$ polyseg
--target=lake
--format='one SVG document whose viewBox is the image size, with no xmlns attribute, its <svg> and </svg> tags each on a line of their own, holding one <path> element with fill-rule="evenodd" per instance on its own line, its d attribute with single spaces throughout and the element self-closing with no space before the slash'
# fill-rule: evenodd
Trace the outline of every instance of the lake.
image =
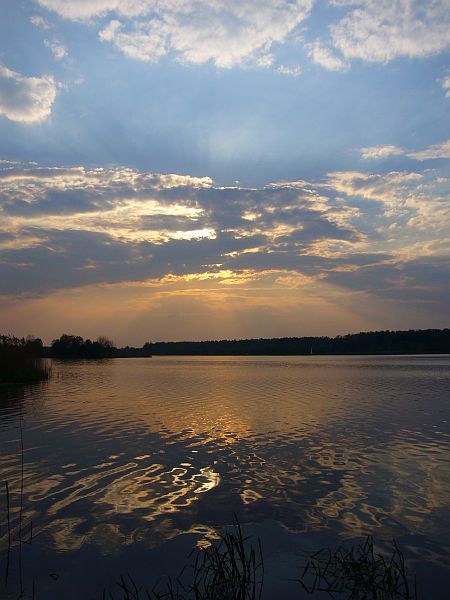
<svg viewBox="0 0 450 600">
<path fill-rule="evenodd" d="M 137 582 L 151 588 L 161 574 L 178 572 L 189 561 L 188 554 L 204 535 L 213 536 L 237 516 L 245 532 L 261 541 L 265 562 L 264 598 L 304 598 L 297 579 L 304 554 L 325 547 L 335 548 L 341 543 L 351 544 L 372 533 L 380 551 L 389 552 L 394 537 L 417 576 L 419 598 L 438 600 L 450 597 L 450 356 L 438 356 L 320 357 L 163 357 L 70 362 L 52 361 L 52 379 L 36 385 L 0 389 L 0 479 L 9 481 L 11 517 L 17 525 L 21 480 L 21 434 L 23 441 L 23 538 L 28 536 L 27 522 L 33 520 L 33 542 L 12 550 L 7 585 L 5 589 L 6 505 L 4 486 L 0 491 L 2 562 L 0 597 L 17 598 L 20 572 L 25 592 L 46 600 L 101 598 L 104 588 L 113 591 L 121 573 L 130 573 Z"/>
</svg>

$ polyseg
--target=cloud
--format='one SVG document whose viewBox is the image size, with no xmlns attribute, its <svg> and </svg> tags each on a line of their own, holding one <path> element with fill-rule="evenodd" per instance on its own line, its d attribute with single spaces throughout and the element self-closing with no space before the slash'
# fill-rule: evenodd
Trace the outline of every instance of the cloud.
<svg viewBox="0 0 450 600">
<path fill-rule="evenodd" d="M 443 79 L 442 82 L 442 86 L 445 92 L 445 96 L 446 98 L 450 98 L 450 75 L 449 75 Z"/>
<path fill-rule="evenodd" d="M 57 85 L 53 77 L 49 75 L 38 77 L 26 77 L 5 67 L 0 64 L 0 114 L 11 120 L 24 123 L 35 123 L 44 120 L 50 116 L 52 107 L 57 95 Z"/>
<path fill-rule="evenodd" d="M 273 60 L 270 50 L 274 44 L 285 42 L 292 31 L 309 16 L 314 0 L 271 1 L 267 0 L 217 0 L 212 3 L 208 0 L 187 0 L 183 2 L 150 2 L 142 0 L 130 0 L 123 2 L 116 0 L 99 0 L 95 1 L 73 0 L 69 3 L 62 0 L 39 0 L 41 6 L 55 11 L 62 17 L 74 20 L 89 20 L 107 16 L 112 19 L 99 32 L 100 39 L 105 42 L 111 42 L 128 57 L 143 61 L 158 62 L 162 56 L 171 55 L 181 63 L 202 64 L 210 61 L 219 67 L 226 68 L 246 64 L 263 67 L 270 66 Z"/>
<path fill-rule="evenodd" d="M 184 175 L 149 173 L 127 168 L 103 169 L 49 167 L 3 163 L 0 173 L 2 200 L 0 211 L 0 294 L 45 293 L 54 289 L 109 283 L 138 282 L 174 277 L 187 281 L 215 280 L 221 285 L 250 285 L 271 273 L 272 282 L 291 280 L 312 286 L 317 281 L 381 294 L 386 285 L 375 277 L 369 287 L 361 270 L 376 273 L 405 274 L 403 265 L 421 257 L 429 261 L 443 252 L 443 242 L 448 234 L 448 181 L 431 171 L 372 174 L 353 172 L 331 172 L 325 182 L 289 181 L 270 184 L 261 188 L 219 187 L 209 178 Z M 440 268 L 437 260 L 436 277 Z"/>
<path fill-rule="evenodd" d="M 437 159 L 450 158 L 450 139 L 442 143 L 433 145 L 432 145 L 425 149 L 426 150 L 412 152 L 408 153 L 408 156 L 417 160 L 422 161 L 426 160 Z"/>
<path fill-rule="evenodd" d="M 438 305 L 445 310 L 450 292 L 450 270 L 447 256 L 437 256 L 429 259 L 420 257 L 405 261 L 387 261 L 383 264 L 378 264 L 363 266 L 359 270 L 347 271 L 336 271 L 329 274 L 329 281 L 336 284 L 356 291 L 363 290 L 367 292 L 407 303 L 414 299 L 414 303 L 422 303 L 434 305 Z"/>
<path fill-rule="evenodd" d="M 360 149 L 362 158 L 365 160 L 377 160 L 384 159 L 390 156 L 404 154 L 405 151 L 401 148 L 397 146 L 393 145 L 383 145 L 379 146 L 369 147 L 364 147 Z"/>
<path fill-rule="evenodd" d="M 337 191 L 342 192 L 348 195 L 358 195 L 366 198 L 383 200 L 405 198 L 410 186 L 416 187 L 417 183 L 423 179 L 423 175 L 416 172 L 392 172 L 385 174 L 379 174 L 365 173 L 350 171 L 334 172 L 328 175 L 328 185 Z"/>
<path fill-rule="evenodd" d="M 424 2 L 420 0 L 360 0 L 356 2 L 334 2 L 341 7 L 348 5 L 351 9 L 339 22 L 330 26 L 331 41 L 347 60 L 358 59 L 370 62 L 388 62 L 398 57 L 421 58 L 440 53 L 450 47 L 450 0 L 436 0 L 432 2 Z"/>
<path fill-rule="evenodd" d="M 53 55 L 56 60 L 63 60 L 67 55 L 67 48 L 61 43 L 57 41 L 44 40 L 44 45 L 51 51 Z"/>
<path fill-rule="evenodd" d="M 301 74 L 301 67 L 298 65 L 291 67 L 284 65 L 279 65 L 276 69 L 277 72 L 283 75 L 285 75 L 293 77 L 299 77 Z"/>
<path fill-rule="evenodd" d="M 4 238 L 0 243 L 4 258 L 0 269 L 4 292 L 30 291 L 108 281 L 140 280 L 172 274 L 183 276 L 228 270 L 234 272 L 249 268 L 256 272 L 269 268 L 303 268 L 314 271 L 311 262 L 322 267 L 328 258 L 305 256 L 317 242 L 356 242 L 360 236 L 346 217 L 348 209 L 343 202 L 339 205 L 312 190 L 304 191 L 288 184 L 257 189 L 216 187 L 209 178 L 145 173 L 130 169 L 45 168 L 34 166 L 10 165 L 0 170 L 3 198 L 0 216 Z"/>
<path fill-rule="evenodd" d="M 113 12 L 125 17 L 133 17 L 148 14 L 157 3 L 145 0 L 72 0 L 69 2 L 66 0 L 38 0 L 39 4 L 44 8 L 57 12 L 61 17 L 77 21 L 84 21 L 92 19 L 96 17 L 102 17 Z"/>
<path fill-rule="evenodd" d="M 328 71 L 343 71 L 348 69 L 349 65 L 327 48 L 323 46 L 320 42 L 317 41 L 309 45 L 309 55 L 316 64 L 318 64 Z"/>
<path fill-rule="evenodd" d="M 393 145 L 385 145 L 370 147 L 364 147 L 360 149 L 362 158 L 366 160 L 378 160 L 387 158 L 394 155 L 404 155 L 410 158 L 420 161 L 450 158 L 450 139 L 441 143 L 433 145 L 419 151 L 408 151 L 400 147 Z"/>
<path fill-rule="evenodd" d="M 434 172 L 428 171 L 424 173 L 410 172 L 392 172 L 385 174 L 375 174 L 355 172 L 337 172 L 329 174 L 326 186 L 350 197 L 367 199 L 381 203 L 383 208 L 372 216 L 372 227 L 376 228 L 389 236 L 389 232 L 396 236 L 398 242 L 411 245 L 412 241 L 420 238 L 420 232 L 428 230 L 429 234 L 435 239 L 444 238 L 449 235 L 450 207 L 448 200 L 450 190 L 448 181 L 439 177 Z M 400 233 L 405 241 L 400 242 Z"/>
<path fill-rule="evenodd" d="M 34 15 L 30 17 L 30 22 L 35 26 L 40 28 L 44 30 L 48 30 L 52 27 L 51 26 L 42 16 Z"/>
<path fill-rule="evenodd" d="M 246 65 L 268 67 L 274 64 L 274 51 L 277 46 L 288 44 L 298 32 L 299 25 L 306 21 L 316 0 L 197 0 L 173 1 L 127 0 L 38 0 L 41 7 L 54 11 L 63 18 L 91 23 L 101 22 L 100 39 L 113 44 L 128 57 L 146 62 L 158 62 L 165 55 L 185 64 L 202 64 L 209 61 L 222 68 Z M 328 71 L 342 71 L 348 69 L 351 61 L 357 59 L 369 62 L 388 62 L 398 57 L 421 58 L 444 52 L 450 45 L 450 0 L 435 0 L 425 3 L 420 0 L 336 0 L 329 2 L 345 14 L 329 26 L 329 37 L 305 45 L 311 59 Z M 286 75 L 291 68 L 281 65 L 276 69 Z"/>
</svg>

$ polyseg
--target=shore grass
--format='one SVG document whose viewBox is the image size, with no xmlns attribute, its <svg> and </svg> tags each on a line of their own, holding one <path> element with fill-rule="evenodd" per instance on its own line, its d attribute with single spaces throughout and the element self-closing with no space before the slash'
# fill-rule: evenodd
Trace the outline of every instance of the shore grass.
<svg viewBox="0 0 450 600">
<path fill-rule="evenodd" d="M 164 583 L 151 590 L 140 588 L 130 576 L 122 577 L 117 584 L 118 592 L 104 594 L 103 600 L 259 600 L 263 595 L 264 568 L 262 551 L 260 543 L 254 548 L 243 535 L 237 519 L 233 530 L 220 535 L 219 540 L 206 540 L 209 544 L 206 548 L 195 550 L 195 561 L 175 578 L 167 578 Z M 415 578 L 410 576 L 402 553 L 394 540 L 389 557 L 375 551 L 373 537 L 369 535 L 363 542 L 349 547 L 341 546 L 334 552 L 329 549 L 323 549 L 307 557 L 298 581 L 305 592 L 318 598 L 329 598 L 337 600 L 418 600 Z"/>
<path fill-rule="evenodd" d="M 397 544 L 393 540 L 391 556 L 387 557 L 375 551 L 373 537 L 369 536 L 362 543 L 349 547 L 341 546 L 334 552 L 328 549 L 322 549 L 308 558 L 299 581 L 305 591 L 309 594 L 313 594 L 323 592 L 331 598 L 340 598 L 348 600 L 417 600 L 417 594 L 415 578 L 411 578 L 408 572 L 403 555 Z"/>
<path fill-rule="evenodd" d="M 0 384 L 10 384 L 31 383 L 47 379 L 50 374 L 50 370 L 45 360 L 40 357 L 39 352 L 39 346 L 28 340 L 7 335 L 0 335 Z"/>
<path fill-rule="evenodd" d="M 195 548 L 190 556 L 191 563 L 183 568 L 178 577 L 166 577 L 150 590 L 138 586 L 131 576 L 122 577 L 116 585 L 118 589 L 115 593 L 105 592 L 102 600 L 241 600 L 259 600 L 262 596 L 264 568 L 261 546 L 259 542 L 255 548 L 250 542 L 250 538 L 244 536 L 239 522 L 236 518 L 232 529 L 220 534 L 218 539 L 203 538 L 202 548 Z"/>
</svg>

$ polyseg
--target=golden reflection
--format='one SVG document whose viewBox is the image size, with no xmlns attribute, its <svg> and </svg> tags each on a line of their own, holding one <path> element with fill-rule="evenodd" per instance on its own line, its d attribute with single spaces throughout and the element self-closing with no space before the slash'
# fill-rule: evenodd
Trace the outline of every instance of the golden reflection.
<svg viewBox="0 0 450 600">
<path fill-rule="evenodd" d="M 245 488 L 239 493 L 244 504 L 250 504 L 259 500 L 263 498 L 262 494 L 261 494 L 254 490 Z"/>
<path fill-rule="evenodd" d="M 439 516 L 450 510 L 450 482 L 444 449 L 414 429 L 415 414 L 406 410 L 401 423 L 413 425 L 388 433 L 376 420 L 384 411 L 389 415 L 390 408 L 380 391 L 382 374 L 373 388 L 361 385 L 360 370 L 369 359 L 290 357 L 259 357 L 169 358 L 157 357 L 150 359 L 121 360 L 59 366 L 55 363 L 55 377 L 46 384 L 49 399 L 44 404 L 47 427 L 58 431 L 64 426 L 77 437 L 91 436 L 91 449 L 105 443 L 106 450 L 92 463 L 73 464 L 67 454 L 57 475 L 39 478 L 39 464 L 31 464 L 26 474 L 28 497 L 37 503 L 47 502 L 52 524 L 47 527 L 58 547 L 79 548 L 83 522 L 71 519 L 87 506 L 93 507 L 84 524 L 90 531 L 83 539 L 114 549 L 115 537 L 124 545 L 137 533 L 114 529 L 123 514 L 134 527 L 150 522 L 155 544 L 186 531 L 181 524 L 192 519 L 198 523 L 209 498 L 247 508 L 256 515 L 282 514 L 283 526 L 290 531 L 338 526 L 340 535 L 364 535 L 377 528 L 395 536 L 400 528 L 444 540 Z M 367 424 L 384 429 L 373 448 L 367 444 Z M 379 361 L 376 372 L 389 364 Z M 70 515 L 65 527 L 61 514 Z M 350 386 L 349 369 L 354 380 Z"/>
<path fill-rule="evenodd" d="M 86 544 L 93 543 L 110 554 L 115 554 L 121 552 L 125 546 L 135 543 L 133 533 L 125 534 L 117 524 L 105 523 L 99 523 L 90 528 L 89 531 L 80 533 L 85 522 L 85 518 L 65 518 L 63 519 L 54 519 L 46 528 L 46 532 L 52 536 L 55 546 L 58 551 L 73 551 L 80 550 Z"/>
<path fill-rule="evenodd" d="M 392 503 L 389 511 L 393 518 L 402 519 L 410 526 L 426 535 L 432 531 L 438 537 L 446 537 L 446 531 L 436 530 L 432 520 L 432 515 L 450 510 L 450 472 L 443 449 L 429 443 L 425 445 L 413 444 L 404 439 L 400 439 L 391 445 L 386 453 L 386 459 L 384 465 L 387 481 L 391 482 L 389 486 L 389 495 Z M 404 483 L 398 486 L 398 480 Z"/>
<path fill-rule="evenodd" d="M 197 472 L 193 469 L 179 466 L 169 470 L 155 469 L 143 471 L 135 471 L 117 478 L 104 492 L 101 502 L 111 505 L 114 513 L 129 513 L 139 510 L 143 519 L 150 521 L 188 506 L 195 502 L 199 494 L 204 494 L 220 484 L 220 475 L 210 466 L 202 468 Z"/>
</svg>

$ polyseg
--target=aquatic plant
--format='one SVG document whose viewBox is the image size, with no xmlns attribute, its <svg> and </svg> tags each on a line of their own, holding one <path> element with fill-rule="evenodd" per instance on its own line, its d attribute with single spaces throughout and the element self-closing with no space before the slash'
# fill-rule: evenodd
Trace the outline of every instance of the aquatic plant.
<svg viewBox="0 0 450 600">
<path fill-rule="evenodd" d="M 20 421 L 20 478 L 19 489 L 15 494 L 11 494 L 9 482 L 4 480 L 4 508 L 0 507 L 0 592 L 7 593 L 11 568 L 16 561 L 14 588 L 15 586 L 14 598 L 20 600 L 26 597 L 24 579 L 22 559 L 22 546 L 31 545 L 33 540 L 33 521 L 25 522 L 24 515 L 24 451 L 22 426 Z M 35 598 L 35 585 L 33 580 L 31 587 L 31 599 Z M 12 502 L 12 497 L 17 498 L 17 504 Z"/>
<path fill-rule="evenodd" d="M 349 548 L 341 546 L 334 552 L 328 549 L 323 549 L 310 556 L 305 565 L 299 581 L 307 593 L 324 592 L 331 598 L 341 598 L 347 600 L 417 600 L 417 595 L 415 579 L 411 581 L 405 563 L 404 557 L 397 544 L 393 541 L 392 555 L 388 558 L 375 551 L 372 536 L 368 536 L 365 541 Z"/>
<path fill-rule="evenodd" d="M 49 369 L 45 361 L 43 361 L 40 355 L 42 348 L 42 342 L 40 339 L 28 338 L 19 338 L 9 335 L 0 335 L 0 383 L 27 383 L 49 378 Z"/>
<path fill-rule="evenodd" d="M 253 600 L 262 596 L 264 570 L 261 545 L 256 549 L 248 545 L 248 538 L 243 537 L 240 525 L 236 519 L 235 531 L 222 534 L 218 542 L 206 538 L 209 544 L 204 550 L 197 550 L 194 563 L 188 569 L 192 576 L 186 581 L 186 569 L 176 579 L 168 578 L 163 589 L 140 590 L 131 576 L 122 577 L 118 585 L 122 600 Z M 348 548 L 341 546 L 334 552 L 328 549 L 323 549 L 308 557 L 299 581 L 306 593 L 344 600 L 418 600 L 415 580 L 410 578 L 402 552 L 394 540 L 392 555 L 388 558 L 375 552 L 373 538 L 369 535 L 364 542 Z M 104 594 L 104 600 L 116 600 L 115 596 Z"/>
<path fill-rule="evenodd" d="M 256 600 L 261 598 L 263 583 L 264 569 L 261 546 L 259 542 L 256 548 L 249 544 L 249 537 L 244 537 L 239 523 L 236 518 L 233 529 L 220 534 L 218 539 L 204 537 L 202 547 L 196 548 L 190 556 L 193 561 L 189 566 L 184 568 L 176 578 L 169 577 L 150 590 L 140 590 L 133 579 L 129 576 L 121 578 L 117 584 L 123 600 L 247 600 Z M 113 600 L 116 596 L 104 592 L 104 600 Z"/>
</svg>

